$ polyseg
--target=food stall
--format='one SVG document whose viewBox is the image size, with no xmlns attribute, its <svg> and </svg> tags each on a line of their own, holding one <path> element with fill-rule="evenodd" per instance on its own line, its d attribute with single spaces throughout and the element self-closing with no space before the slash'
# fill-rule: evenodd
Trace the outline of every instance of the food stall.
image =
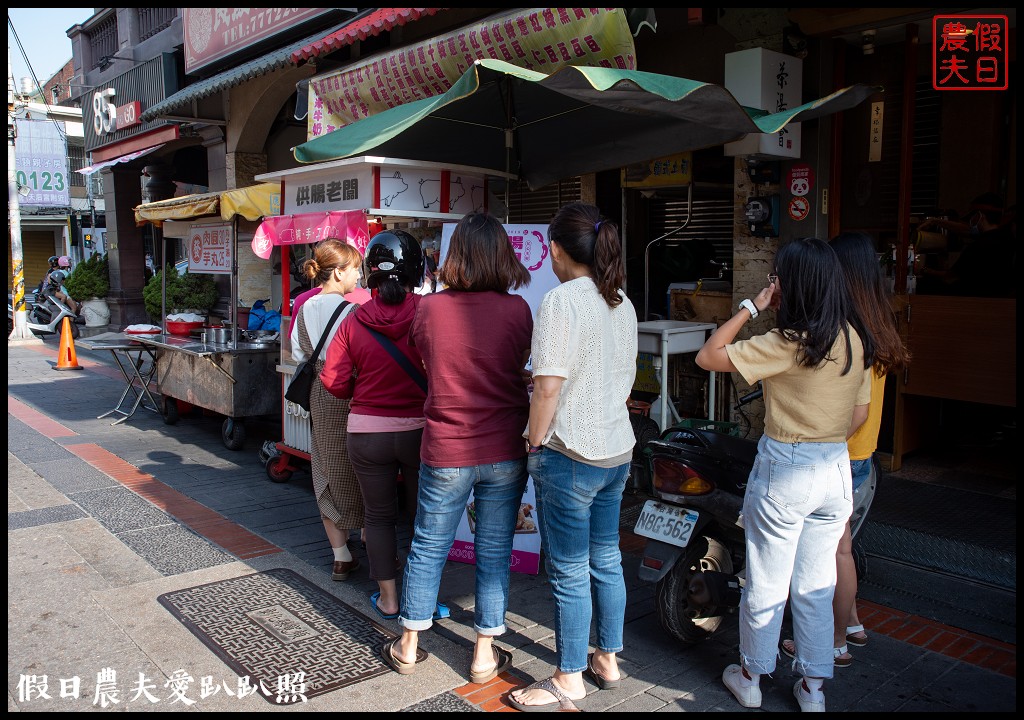
<svg viewBox="0 0 1024 720">
<path fill-rule="evenodd" d="M 137 335 L 137 340 L 156 350 L 156 383 L 163 398 L 162 410 L 166 424 L 174 424 L 179 419 L 177 400 L 224 415 L 221 438 L 228 449 L 237 450 L 245 446 L 244 418 L 278 413 L 281 397 L 267 390 L 276 380 L 275 364 L 280 349 L 276 335 L 248 339 L 238 327 L 238 272 L 237 251 L 240 220 L 256 222 L 280 209 L 280 189 L 275 182 L 223 192 L 201 194 L 144 204 L 135 209 L 137 223 L 149 222 L 163 234 L 180 233 L 188 240 L 189 272 L 230 274 L 229 316 L 219 333 L 212 328 L 198 328 L 187 333 L 170 332 L 167 318 L 166 275 L 162 294 L 161 333 Z M 166 267 L 166 248 L 165 246 L 161 266 Z"/>
<path fill-rule="evenodd" d="M 385 229 L 405 228 L 422 243 L 440 242 L 441 224 L 458 222 L 468 211 L 487 210 L 491 201 L 489 179 L 513 177 L 507 174 L 479 168 L 369 156 L 364 156 L 258 175 L 256 180 L 281 182 L 282 215 L 264 219 L 253 238 L 253 253 L 268 260 L 274 247 L 281 247 L 281 267 L 287 267 L 292 246 L 307 246 L 329 237 L 344 239 L 364 253 L 371 236 Z M 286 482 L 291 476 L 297 459 L 309 461 L 310 441 L 309 412 L 282 398 L 297 365 L 292 359 L 288 340 L 291 321 L 289 304 L 284 300 L 282 310 L 280 362 L 275 369 L 279 372 L 283 439 L 275 445 L 280 454 L 270 454 L 265 461 L 267 475 L 275 482 Z M 289 273 L 282 273 L 281 298 L 290 298 Z"/>
</svg>

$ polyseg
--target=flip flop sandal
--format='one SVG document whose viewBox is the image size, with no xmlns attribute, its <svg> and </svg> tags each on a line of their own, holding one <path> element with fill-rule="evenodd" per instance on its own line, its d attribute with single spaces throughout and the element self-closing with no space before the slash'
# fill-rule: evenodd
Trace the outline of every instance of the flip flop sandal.
<svg viewBox="0 0 1024 720">
<path fill-rule="evenodd" d="M 593 666 L 594 652 L 588 655 L 587 667 L 584 673 L 602 690 L 620 687 L 621 679 L 611 680 L 598 673 Z"/>
<path fill-rule="evenodd" d="M 386 613 L 379 608 L 378 603 L 381 594 L 379 591 L 374 593 L 370 597 L 370 601 L 373 608 L 382 619 L 389 620 L 393 620 L 398 618 L 399 614 L 398 612 L 392 613 Z"/>
<path fill-rule="evenodd" d="M 414 672 L 416 663 L 406 663 L 394 656 L 393 649 L 394 645 L 398 642 L 400 638 L 396 638 L 387 642 L 381 647 L 380 654 L 385 663 L 398 673 L 404 675 L 409 675 Z"/>
<path fill-rule="evenodd" d="M 834 649 L 834 667 L 843 668 L 851 666 L 854 658 L 849 653 L 847 645 L 844 645 Z"/>
<path fill-rule="evenodd" d="M 847 646 L 845 645 L 834 649 L 834 666 L 840 668 L 848 667 L 852 665 L 853 659 L 850 655 Z M 780 647 L 783 654 L 791 658 L 795 658 L 795 646 L 794 641 L 790 639 L 782 640 Z M 849 656 L 844 658 L 844 655 Z"/>
<path fill-rule="evenodd" d="M 436 620 L 446 619 L 450 617 L 450 611 L 447 605 L 443 603 L 438 602 L 434 613 L 431 620 L 438 621 Z"/>
<path fill-rule="evenodd" d="M 556 698 L 553 702 L 534 705 L 523 704 L 510 697 L 506 700 L 511 706 L 523 712 L 580 711 L 573 701 L 560 689 L 554 684 L 552 677 L 535 682 L 521 690 L 540 689 L 546 691 Z"/>
<path fill-rule="evenodd" d="M 866 646 L 868 641 L 865 630 L 864 625 L 848 626 L 847 631 L 846 642 L 850 645 L 861 647 Z"/>
<path fill-rule="evenodd" d="M 492 650 L 495 658 L 495 666 L 489 670 L 476 672 L 470 670 L 470 683 L 475 684 L 482 684 L 490 681 L 512 666 L 512 653 L 502 648 L 496 646 L 492 646 Z"/>
</svg>

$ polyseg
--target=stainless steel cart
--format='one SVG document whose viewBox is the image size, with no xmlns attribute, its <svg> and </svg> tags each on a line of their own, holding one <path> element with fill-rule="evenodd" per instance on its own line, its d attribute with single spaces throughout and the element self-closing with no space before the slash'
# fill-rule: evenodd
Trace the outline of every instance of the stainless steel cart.
<svg viewBox="0 0 1024 720">
<path fill-rule="evenodd" d="M 226 416 L 222 426 L 222 440 L 228 449 L 240 450 L 245 442 L 244 418 L 265 415 L 274 415 L 281 412 L 281 394 L 267 390 L 281 383 L 275 369 L 280 352 L 278 343 L 254 343 L 238 342 L 233 345 L 205 342 L 193 338 L 164 334 L 138 336 L 138 342 L 156 348 L 156 370 L 155 377 L 160 394 L 164 397 L 163 406 L 164 421 L 169 424 L 177 423 L 179 417 L 175 398 Z"/>
</svg>

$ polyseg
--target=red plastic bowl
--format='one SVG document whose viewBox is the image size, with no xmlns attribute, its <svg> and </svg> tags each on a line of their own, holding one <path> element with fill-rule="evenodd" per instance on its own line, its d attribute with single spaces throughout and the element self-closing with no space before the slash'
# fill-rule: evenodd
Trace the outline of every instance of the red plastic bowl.
<svg viewBox="0 0 1024 720">
<path fill-rule="evenodd" d="M 191 330 L 204 327 L 204 321 L 187 322 L 166 320 L 166 326 L 167 332 L 174 335 L 183 336 L 190 336 Z"/>
</svg>

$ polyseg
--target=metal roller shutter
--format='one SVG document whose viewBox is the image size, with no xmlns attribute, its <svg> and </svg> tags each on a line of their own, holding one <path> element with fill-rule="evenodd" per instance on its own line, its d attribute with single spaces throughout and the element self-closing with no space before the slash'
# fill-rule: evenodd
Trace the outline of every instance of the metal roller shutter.
<svg viewBox="0 0 1024 720">
<path fill-rule="evenodd" d="M 48 258 L 55 254 L 54 245 L 54 233 L 50 231 L 35 231 L 22 229 L 22 248 L 26 294 L 33 292 L 48 270 Z M 12 251 L 9 244 L 8 253 L 9 268 L 8 277 L 8 291 L 13 292 L 13 266 Z"/>
</svg>

